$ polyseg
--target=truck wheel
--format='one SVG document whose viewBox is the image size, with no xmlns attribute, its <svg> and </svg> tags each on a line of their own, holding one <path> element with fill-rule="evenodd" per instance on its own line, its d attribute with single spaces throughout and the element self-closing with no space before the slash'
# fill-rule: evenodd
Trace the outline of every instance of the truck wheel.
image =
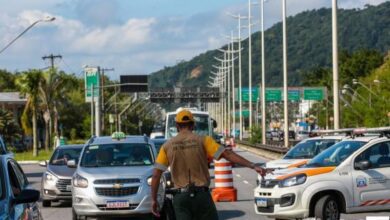
<svg viewBox="0 0 390 220">
<path fill-rule="evenodd" d="M 51 201 L 49 200 L 43 200 L 42 202 L 42 206 L 45 207 L 50 207 L 51 205 Z"/>
<path fill-rule="evenodd" d="M 318 200 L 315 206 L 315 217 L 324 220 L 339 220 L 340 218 L 340 208 L 336 200 L 333 196 L 329 195 L 325 195 Z"/>
</svg>

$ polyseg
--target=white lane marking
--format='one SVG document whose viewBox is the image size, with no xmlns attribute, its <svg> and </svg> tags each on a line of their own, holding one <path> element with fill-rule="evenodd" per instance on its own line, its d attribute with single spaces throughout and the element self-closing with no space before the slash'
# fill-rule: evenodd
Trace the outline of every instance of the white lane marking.
<svg viewBox="0 0 390 220">
<path fill-rule="evenodd" d="M 236 174 L 237 177 L 241 177 L 241 175 L 240 174 Z"/>
<path fill-rule="evenodd" d="M 248 185 L 253 186 L 253 185 L 246 180 L 245 180 L 242 182 Z"/>
</svg>

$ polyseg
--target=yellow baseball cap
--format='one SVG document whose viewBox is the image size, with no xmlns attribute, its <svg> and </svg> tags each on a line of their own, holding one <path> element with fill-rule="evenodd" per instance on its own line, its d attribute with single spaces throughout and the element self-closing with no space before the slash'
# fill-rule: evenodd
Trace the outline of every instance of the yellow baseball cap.
<svg viewBox="0 0 390 220">
<path fill-rule="evenodd" d="M 176 123 L 183 123 L 194 122 L 194 120 L 193 116 L 191 112 L 187 110 L 182 110 L 177 114 L 175 119 Z"/>
</svg>

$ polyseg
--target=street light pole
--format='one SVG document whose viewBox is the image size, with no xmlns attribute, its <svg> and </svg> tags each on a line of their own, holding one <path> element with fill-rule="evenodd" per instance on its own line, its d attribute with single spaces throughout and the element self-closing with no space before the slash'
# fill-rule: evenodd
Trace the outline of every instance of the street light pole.
<svg viewBox="0 0 390 220">
<path fill-rule="evenodd" d="M 289 142 L 288 137 L 289 139 L 288 129 L 289 131 L 288 112 L 288 84 L 287 86 L 288 81 L 287 70 L 287 46 L 286 25 L 286 0 L 282 0 L 283 2 L 282 6 L 283 14 L 283 85 L 284 91 L 283 89 L 284 99 L 284 143 L 285 147 L 288 147 Z"/>
<path fill-rule="evenodd" d="M 337 0 L 332 0 L 332 36 L 333 64 L 333 99 L 334 121 L 334 129 L 339 129 L 340 127 L 340 122 L 339 115 L 340 117 L 339 108 L 339 87 L 338 83 L 339 79 L 338 68 L 338 43 L 337 38 L 338 34 L 337 29 Z"/>
<path fill-rule="evenodd" d="M 265 61 L 264 36 L 264 0 L 260 0 L 261 4 L 261 49 L 262 64 L 261 84 L 261 103 L 262 127 L 262 144 L 266 144 L 266 117 L 265 110 L 266 106 L 265 93 L 266 92 L 265 87 Z"/>
<path fill-rule="evenodd" d="M 252 49 L 251 36 L 252 32 L 251 25 L 252 27 L 251 18 L 251 4 L 252 4 L 251 0 L 248 0 L 248 48 L 248 54 L 249 52 L 248 60 L 249 64 L 248 69 L 249 77 L 248 75 L 249 89 L 249 127 L 251 130 L 252 126 Z"/>
<path fill-rule="evenodd" d="M 55 20 L 55 17 L 48 17 L 44 19 L 40 19 L 36 21 L 33 23 L 22 32 L 15 38 L 10 42 L 2 49 L 0 50 L 0 54 L 4 51 L 10 46 L 18 39 L 34 26 L 38 23 L 41 22 L 50 22 Z"/>
</svg>

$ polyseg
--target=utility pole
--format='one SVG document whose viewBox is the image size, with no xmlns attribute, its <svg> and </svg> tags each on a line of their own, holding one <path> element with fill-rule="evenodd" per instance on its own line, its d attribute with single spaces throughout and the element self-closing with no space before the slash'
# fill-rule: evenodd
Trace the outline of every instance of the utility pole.
<svg viewBox="0 0 390 220">
<path fill-rule="evenodd" d="M 54 55 L 52 54 L 48 56 L 43 56 L 42 58 L 43 60 L 50 59 L 51 67 L 51 69 L 54 73 L 54 63 L 55 59 L 62 59 L 62 56 L 60 55 Z"/>
<path fill-rule="evenodd" d="M 60 55 L 54 55 L 52 54 L 48 56 L 44 56 L 41 58 L 45 61 L 46 59 L 50 59 L 51 68 L 50 70 L 53 75 L 54 73 L 54 63 L 55 59 L 62 59 L 62 56 Z M 52 120 L 49 120 L 49 130 L 48 128 L 49 134 L 48 132 L 49 137 L 49 141 L 51 136 L 52 130 L 51 131 L 52 125 Z M 59 133 L 57 125 L 58 124 L 56 121 L 54 128 L 55 126 L 55 131 L 54 131 L 56 135 Z M 49 149 L 51 145 L 51 144 L 50 140 L 49 142 L 48 140 Z M 59 136 L 59 134 L 57 138 L 61 138 Z M 48 107 L 47 107 L 48 109 L 50 108 Z M 51 112 L 49 111 L 48 111 L 49 113 Z"/>
</svg>

